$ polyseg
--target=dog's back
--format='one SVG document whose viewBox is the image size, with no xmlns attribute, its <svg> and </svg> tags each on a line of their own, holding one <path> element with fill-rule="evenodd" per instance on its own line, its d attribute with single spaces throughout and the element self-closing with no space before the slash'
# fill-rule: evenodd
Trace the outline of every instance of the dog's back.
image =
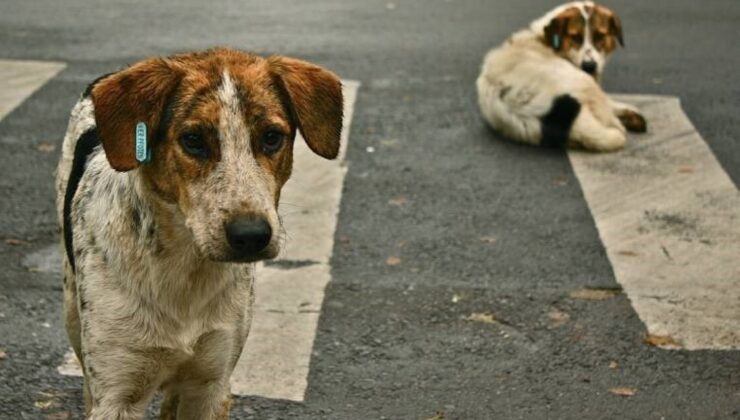
<svg viewBox="0 0 740 420">
<path fill-rule="evenodd" d="M 483 117 L 492 127 L 511 139 L 533 144 L 552 146 L 562 146 L 566 144 L 602 151 L 614 150 L 622 147 L 625 141 L 624 130 L 608 97 L 599 86 L 598 81 L 606 56 L 613 48 L 610 43 L 602 58 L 597 59 L 596 41 L 601 39 L 594 23 L 606 9 L 589 2 L 576 2 L 559 7 L 533 22 L 530 27 L 515 34 L 499 47 L 489 52 L 485 57 L 477 84 L 480 109 Z M 575 35 L 571 23 L 582 30 L 582 35 Z M 591 36 L 594 40 L 584 40 L 585 35 Z"/>
<path fill-rule="evenodd" d="M 58 163 L 56 174 L 56 183 L 57 211 L 59 226 L 64 226 L 63 213 L 65 198 L 67 194 L 67 189 L 74 162 L 75 150 L 79 141 L 86 132 L 94 131 L 95 125 L 93 106 L 92 102 L 89 97 L 83 95 L 78 101 L 72 109 L 66 133 L 63 140 L 60 159 Z M 84 162 L 80 162 L 79 165 L 84 165 Z"/>
<path fill-rule="evenodd" d="M 61 154 L 57 169 L 56 180 L 57 213 L 59 225 L 62 231 L 62 251 L 67 257 L 64 264 L 72 265 L 74 260 L 72 253 L 72 225 L 70 221 L 72 201 L 79 185 L 89 158 L 93 151 L 100 143 L 95 129 L 94 110 L 92 102 L 87 92 L 78 101 L 73 108 L 64 140 L 63 139 Z"/>
</svg>

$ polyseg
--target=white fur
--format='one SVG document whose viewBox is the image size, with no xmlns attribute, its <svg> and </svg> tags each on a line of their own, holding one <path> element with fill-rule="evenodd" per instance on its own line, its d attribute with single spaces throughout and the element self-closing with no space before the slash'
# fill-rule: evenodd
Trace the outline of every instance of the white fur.
<svg viewBox="0 0 740 420">
<path fill-rule="evenodd" d="M 556 97 L 567 94 L 576 99 L 581 105 L 581 109 L 572 126 L 568 140 L 569 145 L 596 151 L 611 151 L 621 149 L 626 142 L 625 128 L 617 118 L 626 108 L 635 113 L 634 107 L 614 102 L 603 91 L 595 79 L 576 66 L 586 57 L 597 59 L 589 40 L 578 53 L 576 57 L 566 59 L 556 54 L 544 41 L 544 29 L 553 18 L 569 7 L 577 7 L 583 11 L 587 2 L 575 2 L 559 6 L 531 23 L 529 27 L 514 34 L 500 46 L 490 51 L 485 57 L 477 84 L 480 110 L 485 120 L 495 129 L 515 140 L 538 145 L 542 139 L 542 129 L 540 119 L 549 112 Z M 599 57 L 599 69 L 603 67 L 606 57 Z"/>
<path fill-rule="evenodd" d="M 82 364 L 85 377 L 85 397 L 91 419 L 137 419 L 142 417 L 154 393 L 160 388 L 166 391 L 166 402 L 174 404 L 180 400 L 178 418 L 208 419 L 217 417 L 230 397 L 228 380 L 244 343 L 250 325 L 253 296 L 253 264 L 220 263 L 204 258 L 182 213 L 173 204 L 164 202 L 145 186 L 138 170 L 122 173 L 111 168 L 99 145 L 91 155 L 72 204 L 76 273 L 65 258 L 65 319 L 71 342 Z M 75 146 L 81 134 L 95 126 L 91 99 L 83 98 L 73 109 L 60 160 L 57 179 L 58 215 L 62 221 L 63 201 Z M 249 144 L 241 118 L 230 115 L 223 119 L 222 135 L 242 144 L 240 158 L 248 153 Z M 253 186 L 236 178 L 245 174 L 226 169 L 238 163 L 227 157 L 220 163 L 222 175 L 234 172 L 229 179 L 244 189 Z M 132 227 L 132 210 L 139 213 L 139 228 Z M 161 230 L 167 229 L 170 240 L 162 242 Z M 229 90 L 227 78 L 223 90 Z"/>
<path fill-rule="evenodd" d="M 101 139 L 111 156 L 98 143 L 106 121 L 126 118 L 139 120 L 139 116 L 106 95 L 127 95 L 123 74 L 111 75 L 90 87 L 73 109 L 56 173 L 58 219 L 66 234 L 64 250 L 64 311 L 67 334 L 83 368 L 86 414 L 91 420 L 141 419 L 156 390 L 164 390 L 160 419 L 228 419 L 230 399 L 229 379 L 246 339 L 252 318 L 254 261 L 272 258 L 279 252 L 280 222 L 277 212 L 280 188 L 290 175 L 292 136 L 296 128 L 276 106 L 280 93 L 270 79 L 273 71 L 281 70 L 286 90 L 306 89 L 290 97 L 298 103 L 318 100 L 323 89 L 339 105 L 342 97 L 321 83 L 340 84 L 334 75 L 307 63 L 280 57 L 267 60 L 236 51 L 217 49 L 206 53 L 146 62 L 144 75 L 136 65 L 123 71 L 145 87 L 131 90 L 134 107 L 147 105 L 141 95 L 151 90 L 148 84 L 177 75 L 184 85 L 189 75 L 209 77 L 209 92 L 196 94 L 207 101 L 207 114 L 195 121 L 186 116 L 169 126 L 153 127 L 155 156 L 151 164 L 114 166 L 127 172 L 113 170 L 113 158 L 132 159 L 133 150 L 123 150 L 124 133 Z M 252 218 L 271 226 L 270 244 L 244 255 L 233 243 L 229 246 L 230 223 Z M 339 146 L 339 135 L 320 135 L 341 120 L 341 105 L 327 116 L 311 110 L 295 111 L 312 120 L 326 117 L 325 124 L 309 127 L 330 150 Z M 289 127 L 291 139 L 283 139 L 279 153 L 268 154 L 264 142 L 252 139 L 252 133 L 262 136 L 269 124 Z M 204 154 L 194 153 L 186 142 L 207 124 L 209 146 Z M 73 160 L 88 152 L 76 190 L 65 201 L 71 170 L 83 167 Z M 235 77 L 226 70 L 251 66 L 270 66 L 250 80 Z M 182 102 L 157 103 L 155 112 L 178 114 Z M 220 72 L 205 71 L 198 64 L 186 68 L 187 63 L 199 60 L 219 66 Z M 173 74 L 159 74 L 164 63 Z M 76 149 L 82 137 L 85 148 Z M 166 102 L 173 92 L 159 99 Z M 119 129 L 127 124 L 112 124 Z"/>
<path fill-rule="evenodd" d="M 197 203 L 185 216 L 185 224 L 193 234 L 194 240 L 200 250 L 211 259 L 222 260 L 229 252 L 227 243 L 223 234 L 223 225 L 231 218 L 240 213 L 249 213 L 265 217 L 274 232 L 280 232 L 280 222 L 275 204 L 272 200 L 275 190 L 279 188 L 274 178 L 257 161 L 251 147 L 251 138 L 237 94 L 237 89 L 228 71 L 224 71 L 217 94 L 220 104 L 219 132 L 221 158 L 212 172 L 204 180 L 189 184 L 187 188 L 191 203 Z M 277 254 L 280 236 L 276 234 L 272 236 L 267 252 L 273 256 Z"/>
</svg>

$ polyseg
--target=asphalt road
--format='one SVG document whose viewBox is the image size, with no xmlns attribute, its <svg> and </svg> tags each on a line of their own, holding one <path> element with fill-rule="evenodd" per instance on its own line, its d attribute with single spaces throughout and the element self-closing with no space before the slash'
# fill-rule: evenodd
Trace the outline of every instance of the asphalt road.
<svg viewBox="0 0 740 420">
<path fill-rule="evenodd" d="M 618 286 L 566 153 L 510 144 L 486 129 L 477 113 L 474 82 L 484 52 L 556 3 L 539 0 L 498 1 L 460 0 L 198 2 L 194 1 L 118 2 L 114 5 L 76 0 L 6 0 L 0 4 L 0 58 L 62 61 L 67 68 L 0 122 L 0 346 L 8 355 L 0 364 L 0 418 L 63 418 L 65 412 L 76 418 L 81 410 L 80 379 L 58 376 L 56 369 L 68 347 L 61 320 L 61 279 L 29 271 L 20 263 L 24 255 L 57 242 L 52 178 L 58 151 L 39 152 L 39 143 L 60 144 L 70 109 L 83 87 L 97 76 L 147 56 L 221 45 L 301 57 L 331 68 L 344 78 L 361 81 L 347 158 L 348 164 L 332 263 L 332 280 L 325 295 L 304 404 L 256 397 L 238 398 L 231 418 L 364 419 L 492 419 L 740 419 L 740 352 L 727 351 L 666 351 L 643 344 L 644 327 L 623 294 L 601 301 L 571 299 L 569 293 L 585 287 L 614 288 Z M 608 2 L 623 18 L 627 48 L 617 52 L 605 74 L 605 88 L 611 92 L 678 95 L 685 110 L 737 186 L 740 181 L 740 45 L 737 40 L 740 5 L 736 0 L 679 0 L 623 1 Z M 472 313 L 495 313 L 498 323 L 463 321 Z M 633 397 L 618 397 L 607 391 L 615 386 L 636 389 Z M 388 256 L 400 257 L 400 265 L 386 265 Z"/>
</svg>

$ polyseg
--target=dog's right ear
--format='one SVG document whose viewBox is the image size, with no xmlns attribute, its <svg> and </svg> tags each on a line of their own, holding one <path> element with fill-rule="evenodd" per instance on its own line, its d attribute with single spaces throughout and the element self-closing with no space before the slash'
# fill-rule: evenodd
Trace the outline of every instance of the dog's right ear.
<svg viewBox="0 0 740 420">
<path fill-rule="evenodd" d="M 151 145 L 156 135 L 163 111 L 168 99 L 180 80 L 181 74 L 167 59 L 155 58 L 140 62 L 126 69 L 110 75 L 98 81 L 92 88 L 90 93 L 94 107 L 94 112 L 98 134 L 111 167 L 118 171 L 127 171 L 136 168 L 139 164 L 136 155 L 136 134 L 137 124 L 142 122 L 146 124 L 146 142 Z"/>
</svg>

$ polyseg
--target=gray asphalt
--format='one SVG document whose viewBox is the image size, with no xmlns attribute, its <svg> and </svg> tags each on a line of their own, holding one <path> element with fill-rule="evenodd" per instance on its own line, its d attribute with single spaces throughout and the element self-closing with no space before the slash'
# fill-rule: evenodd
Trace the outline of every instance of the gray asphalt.
<svg viewBox="0 0 740 420">
<path fill-rule="evenodd" d="M 331 68 L 345 78 L 361 81 L 348 154 L 349 171 L 345 183 L 333 260 L 333 276 L 322 311 L 305 403 L 239 397 L 231 418 L 366 419 L 577 419 L 740 419 L 740 352 L 664 351 L 643 344 L 644 328 L 624 295 L 601 301 L 571 299 L 569 292 L 585 287 L 618 288 L 588 209 L 564 152 L 515 145 L 499 138 L 483 125 L 476 108 L 474 82 L 484 52 L 555 4 L 551 1 L 415 0 L 377 1 L 321 0 L 308 2 L 266 1 L 212 3 L 192 1 L 118 2 L 114 5 L 76 0 L 6 0 L 0 4 L 0 58 L 64 61 L 69 66 L 0 123 L 0 291 L 0 346 L 9 356 L 0 362 L 0 419 L 42 418 L 69 413 L 75 419 L 81 411 L 80 379 L 60 377 L 55 370 L 68 346 L 61 322 L 61 279 L 24 269 L 21 257 L 57 241 L 52 179 L 58 151 L 43 153 L 36 149 L 42 141 L 60 145 L 71 106 L 89 80 L 147 56 L 221 45 L 301 57 Z M 616 53 L 605 74 L 605 88 L 611 92 L 676 95 L 737 186 L 740 181 L 740 45 L 737 41 L 740 4 L 735 0 L 643 0 L 608 2 L 623 18 L 627 48 Z M 493 312 L 499 323 L 467 322 L 466 315 Z M 635 395 L 624 399 L 607 392 L 611 387 L 633 387 Z M 559 325 L 548 316 L 554 310 L 570 317 Z M 402 258 L 398 266 L 385 265 L 388 255 Z M 18 246 L 5 242 L 9 238 L 26 241 Z"/>
</svg>

